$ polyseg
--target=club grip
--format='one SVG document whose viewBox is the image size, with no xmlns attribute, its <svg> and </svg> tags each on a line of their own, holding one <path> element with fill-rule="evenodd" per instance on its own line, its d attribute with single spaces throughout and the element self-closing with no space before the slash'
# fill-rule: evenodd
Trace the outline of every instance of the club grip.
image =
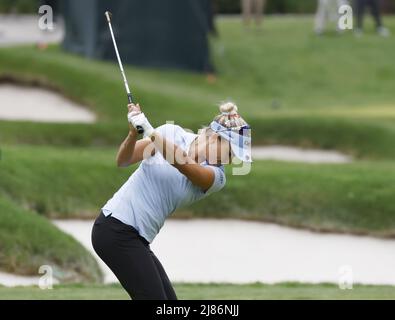
<svg viewBox="0 0 395 320">
<path fill-rule="evenodd" d="M 127 95 L 129 104 L 133 103 L 133 97 L 131 93 L 128 93 Z M 139 134 L 143 134 L 144 133 L 144 129 L 140 126 L 137 126 L 136 129 Z"/>
<path fill-rule="evenodd" d="M 139 134 L 143 134 L 144 133 L 144 129 L 140 126 L 137 126 L 136 129 Z"/>
<path fill-rule="evenodd" d="M 131 93 L 127 93 L 128 101 L 129 104 L 132 104 L 133 102 L 133 97 Z"/>
</svg>

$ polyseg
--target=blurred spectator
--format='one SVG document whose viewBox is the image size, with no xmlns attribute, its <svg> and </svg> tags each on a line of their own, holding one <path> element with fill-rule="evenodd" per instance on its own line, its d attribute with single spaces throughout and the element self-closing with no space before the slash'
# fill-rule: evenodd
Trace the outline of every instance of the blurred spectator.
<svg viewBox="0 0 395 320">
<path fill-rule="evenodd" d="M 378 0 L 356 0 L 355 6 L 357 18 L 357 24 L 356 35 L 361 36 L 363 32 L 363 19 L 365 11 L 367 5 L 371 8 L 371 13 L 375 21 L 377 33 L 381 36 L 387 37 L 391 34 L 388 29 L 384 27 L 382 22 Z"/>
<path fill-rule="evenodd" d="M 205 0 L 202 4 L 206 7 L 207 17 L 208 29 L 210 33 L 214 36 L 218 36 L 218 34 L 215 23 L 215 14 L 216 10 L 215 8 L 215 4 L 213 0 Z M 217 81 L 216 72 L 214 66 L 210 60 L 207 60 L 205 66 L 204 70 L 205 68 L 206 79 L 209 84 L 213 84 Z"/>
<path fill-rule="evenodd" d="M 261 23 L 266 0 L 242 0 L 242 10 L 243 20 L 245 24 L 245 25 L 249 25 L 253 15 L 256 25 L 258 25 L 258 27 Z"/>
<path fill-rule="evenodd" d="M 345 0 L 319 0 L 318 3 L 316 15 L 315 20 L 315 31 L 318 35 L 322 34 L 325 30 L 328 20 L 334 21 L 338 22 L 339 16 L 338 9 L 343 5 L 347 5 L 349 1 Z M 336 30 L 340 31 L 339 29 Z"/>
<path fill-rule="evenodd" d="M 218 34 L 215 23 L 215 19 L 216 9 L 215 4 L 213 0 L 208 0 L 207 5 L 208 20 L 208 24 L 209 32 L 214 36 L 218 36 Z"/>
</svg>

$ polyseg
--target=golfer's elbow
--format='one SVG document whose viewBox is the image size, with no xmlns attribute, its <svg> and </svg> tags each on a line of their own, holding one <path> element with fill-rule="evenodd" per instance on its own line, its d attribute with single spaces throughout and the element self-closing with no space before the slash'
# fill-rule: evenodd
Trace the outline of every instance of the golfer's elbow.
<svg viewBox="0 0 395 320">
<path fill-rule="evenodd" d="M 117 157 L 116 161 L 117 167 L 122 168 L 127 167 L 131 164 L 130 161 L 128 161 L 124 159 L 120 158 L 122 157 Z"/>
<path fill-rule="evenodd" d="M 122 163 L 118 163 L 117 161 L 117 166 L 118 168 L 122 168 L 126 167 L 126 165 Z"/>
<path fill-rule="evenodd" d="M 117 166 L 118 168 L 122 168 L 126 167 L 126 164 L 122 162 L 117 161 Z"/>
<path fill-rule="evenodd" d="M 117 163 L 117 167 L 120 168 L 125 168 L 129 166 L 131 164 L 129 163 Z"/>
</svg>

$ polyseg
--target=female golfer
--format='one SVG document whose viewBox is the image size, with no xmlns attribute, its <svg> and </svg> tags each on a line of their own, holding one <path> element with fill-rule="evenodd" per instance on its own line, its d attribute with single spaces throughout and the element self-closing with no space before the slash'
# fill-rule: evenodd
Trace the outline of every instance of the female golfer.
<svg viewBox="0 0 395 320">
<path fill-rule="evenodd" d="M 163 267 L 149 246 L 163 225 L 166 218 L 179 207 L 193 203 L 223 188 L 226 181 L 223 165 L 231 162 L 232 154 L 243 161 L 251 162 L 250 146 L 251 140 L 249 127 L 237 112 L 237 106 L 230 102 L 220 105 L 220 113 L 208 127 L 202 129 L 198 135 L 185 131 L 178 125 L 166 124 L 154 129 L 150 124 L 138 105 L 128 104 L 129 134 L 120 146 L 117 156 L 117 166 L 125 167 L 141 161 L 140 165 L 123 185 L 103 207 L 99 216 L 95 221 L 92 232 L 92 243 L 96 252 L 113 272 L 132 299 L 177 299 L 175 292 Z M 144 130 L 144 138 L 137 140 L 136 126 L 141 126 Z"/>
</svg>

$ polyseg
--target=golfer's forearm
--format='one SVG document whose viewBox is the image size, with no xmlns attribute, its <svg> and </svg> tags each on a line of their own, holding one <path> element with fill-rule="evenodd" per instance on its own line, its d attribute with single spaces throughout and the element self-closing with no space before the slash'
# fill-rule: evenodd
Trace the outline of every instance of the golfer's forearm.
<svg viewBox="0 0 395 320">
<path fill-rule="evenodd" d="M 185 175 L 193 184 L 200 187 L 205 191 L 211 186 L 214 180 L 214 174 L 212 170 L 199 165 L 190 157 L 187 154 L 184 150 L 180 148 L 176 145 L 163 138 L 159 133 L 155 132 L 150 137 L 154 144 L 156 150 L 162 153 L 163 157 L 181 173 Z"/>
<path fill-rule="evenodd" d="M 188 163 L 195 163 L 190 157 L 188 157 L 187 153 L 176 145 L 163 138 L 161 134 L 155 131 L 150 137 L 155 146 L 155 149 L 159 151 L 168 162 L 176 167 Z"/>
<path fill-rule="evenodd" d="M 163 157 L 181 173 L 185 175 L 193 184 L 200 187 L 205 191 L 211 186 L 214 180 L 214 174 L 212 170 L 199 165 L 190 157 L 187 154 L 184 150 L 180 148 L 176 145 L 163 138 L 158 132 L 154 132 L 150 137 L 155 147 L 155 149 L 162 153 Z"/>
<path fill-rule="evenodd" d="M 128 166 L 131 162 L 132 157 L 137 139 L 137 135 L 131 131 L 122 143 L 118 151 L 117 156 L 117 164 L 119 167 L 123 167 Z"/>
</svg>

